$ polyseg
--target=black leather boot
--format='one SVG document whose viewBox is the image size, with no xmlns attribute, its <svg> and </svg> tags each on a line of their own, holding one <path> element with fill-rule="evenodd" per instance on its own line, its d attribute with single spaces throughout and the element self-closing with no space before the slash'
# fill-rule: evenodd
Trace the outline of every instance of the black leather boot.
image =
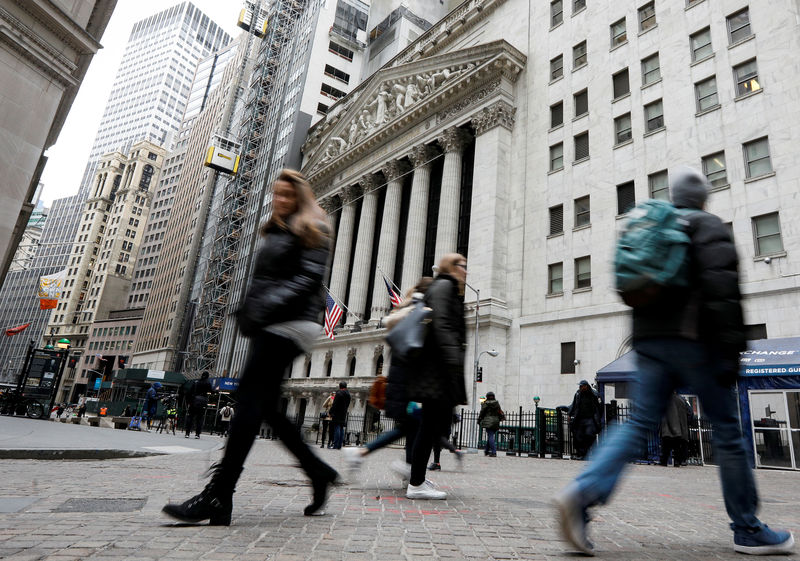
<svg viewBox="0 0 800 561">
<path fill-rule="evenodd" d="M 209 525 L 216 526 L 229 526 L 231 522 L 232 504 L 232 496 L 238 475 L 242 471 L 240 467 L 235 475 L 225 474 L 220 464 L 216 464 L 209 470 L 212 474 L 211 480 L 201 493 L 180 504 L 168 504 L 163 507 L 162 512 L 183 522 L 196 523 L 209 519 Z"/>
<path fill-rule="evenodd" d="M 313 499 L 312 503 L 305 507 L 304 511 L 304 515 L 309 516 L 320 515 L 324 513 L 320 510 L 324 505 L 327 499 L 328 486 L 334 484 L 339 477 L 337 472 L 328 465 L 323 463 L 322 465 L 312 477 Z"/>
</svg>

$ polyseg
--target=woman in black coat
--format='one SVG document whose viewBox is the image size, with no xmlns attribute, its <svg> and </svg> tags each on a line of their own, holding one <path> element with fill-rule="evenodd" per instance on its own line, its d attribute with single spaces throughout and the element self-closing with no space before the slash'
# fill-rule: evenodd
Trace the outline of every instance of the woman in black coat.
<svg viewBox="0 0 800 561">
<path fill-rule="evenodd" d="M 409 372 L 409 394 L 411 399 L 422 403 L 422 418 L 412 453 L 412 466 L 407 495 L 410 499 L 446 499 L 446 493 L 435 489 L 425 479 L 427 462 L 434 443 L 440 441 L 451 421 L 453 406 L 467 403 L 466 387 L 464 378 L 466 333 L 463 302 L 467 270 L 466 258 L 456 253 L 444 255 L 439 264 L 439 274 L 425 295 L 424 301 L 433 311 L 421 367 Z"/>
<path fill-rule="evenodd" d="M 327 267 L 330 241 L 324 213 L 317 204 L 308 183 L 298 171 L 283 170 L 273 186 L 272 216 L 261 229 L 265 240 L 257 256 L 248 294 L 237 315 L 241 334 L 251 339 L 249 357 L 241 375 L 237 399 L 239 403 L 232 421 L 223 459 L 214 466 L 211 480 L 202 493 L 181 504 L 167 504 L 162 511 L 187 523 L 209 519 L 211 525 L 229 525 L 231 520 L 232 495 L 246 457 L 254 441 L 263 420 L 270 424 L 283 443 L 295 456 L 312 482 L 314 500 L 303 510 L 306 515 L 318 514 L 326 499 L 328 487 L 338 476 L 336 471 L 316 456 L 304 442 L 298 429 L 280 410 L 280 388 L 285 370 L 299 354 L 309 349 L 321 331 L 321 317 L 324 306 L 322 283 Z"/>
</svg>

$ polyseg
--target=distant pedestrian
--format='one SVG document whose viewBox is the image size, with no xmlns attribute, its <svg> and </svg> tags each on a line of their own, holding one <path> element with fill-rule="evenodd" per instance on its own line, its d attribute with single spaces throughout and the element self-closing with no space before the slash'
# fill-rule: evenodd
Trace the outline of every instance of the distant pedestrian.
<svg viewBox="0 0 800 561">
<path fill-rule="evenodd" d="M 496 442 L 496 434 L 499 429 L 501 422 L 505 420 L 505 415 L 501 408 L 499 403 L 495 398 L 494 392 L 487 392 L 485 401 L 481 404 L 481 408 L 478 419 L 480 427 L 486 429 L 487 433 L 487 443 L 484 451 L 486 456 L 493 457 L 497 457 Z"/>
<path fill-rule="evenodd" d="M 63 403 L 59 403 L 61 404 L 58 404 L 56 412 L 56 417 L 60 419 L 62 415 L 64 412 L 65 408 Z"/>
<path fill-rule="evenodd" d="M 409 371 L 409 399 L 422 404 L 422 419 L 413 447 L 411 472 L 406 497 L 410 499 L 446 499 L 446 493 L 435 488 L 426 478 L 426 468 L 434 444 L 443 437 L 455 406 L 467 402 L 464 374 L 465 364 L 466 328 L 463 302 L 467 271 L 467 261 L 461 254 L 444 254 L 439 263 L 439 273 L 424 296 L 425 306 L 432 308 L 431 319 L 420 366 Z"/>
<path fill-rule="evenodd" d="M 219 414 L 221 425 L 221 436 L 228 436 L 230 422 L 234 414 L 234 408 L 227 404 L 220 410 Z"/>
<path fill-rule="evenodd" d="M 633 308 L 633 345 L 637 358 L 632 417 L 608 437 L 594 455 L 592 463 L 556 497 L 563 536 L 582 553 L 593 555 L 593 546 L 587 535 L 588 508 L 608 501 L 626 464 L 634 458 L 646 440 L 649 431 L 657 428 L 674 388 L 685 387 L 698 396 L 704 411 L 713 425 L 714 457 L 719 468 L 725 507 L 732 523 L 734 550 L 741 553 L 765 555 L 791 552 L 795 541 L 790 532 L 772 530 L 757 518 L 758 494 L 743 441 L 734 386 L 739 370 L 739 353 L 745 349 L 746 338 L 739 285 L 738 259 L 729 228 L 716 216 L 703 211 L 709 186 L 706 176 L 692 169 L 670 171 L 671 200 L 676 207 L 687 210 L 683 217 L 688 238 L 688 286 L 662 287 L 656 298 Z"/>
<path fill-rule="evenodd" d="M 163 386 L 158 382 L 154 382 L 147 390 L 145 399 L 144 401 L 142 415 L 147 417 L 146 426 L 148 433 L 151 429 L 152 422 L 157 413 L 158 403 L 160 398 L 158 392 L 158 390 Z"/>
<path fill-rule="evenodd" d="M 576 452 L 575 459 L 582 460 L 586 457 L 601 428 L 602 410 L 602 404 L 598 393 L 590 387 L 588 381 L 582 379 L 579 383 L 579 388 L 574 397 L 568 413 Z"/>
<path fill-rule="evenodd" d="M 319 515 L 327 499 L 328 488 L 338 477 L 338 473 L 315 455 L 304 441 L 299 429 L 281 410 L 281 387 L 285 371 L 302 352 L 309 352 L 322 331 L 321 320 L 324 307 L 323 280 L 327 273 L 330 239 L 324 211 L 317 204 L 310 186 L 299 172 L 284 169 L 271 187 L 272 215 L 261 230 L 265 239 L 255 258 L 250 288 L 237 315 L 240 333 L 250 339 L 250 352 L 242 372 L 237 393 L 237 405 L 221 462 L 213 467 L 211 480 L 202 492 L 181 504 L 167 504 L 162 511 L 186 523 L 210 519 L 210 525 L 230 525 L 233 491 L 262 422 L 266 420 L 283 445 L 294 455 L 311 481 L 313 500 L 304 510 L 305 515 Z"/>
<path fill-rule="evenodd" d="M 86 411 L 86 405 L 84 401 L 83 403 L 81 403 L 78 409 L 78 417 L 81 418 L 85 415 Z"/>
<path fill-rule="evenodd" d="M 199 439 L 202 431 L 205 412 L 208 402 L 208 394 L 213 391 L 209 378 L 209 371 L 204 371 L 201 375 L 200 379 L 196 380 L 192 387 L 189 397 L 189 408 L 186 416 L 185 431 L 185 438 L 189 438 L 191 432 L 194 425 L 196 438 Z"/>
<path fill-rule="evenodd" d="M 331 422 L 334 428 L 334 438 L 333 449 L 341 449 L 344 443 L 346 430 L 347 419 L 351 398 L 346 382 L 339 382 L 339 389 L 335 394 L 333 403 L 330 410 Z"/>
<path fill-rule="evenodd" d="M 680 467 L 685 464 L 688 453 L 689 431 L 689 419 L 690 411 L 687 402 L 674 391 L 668 404 L 660 426 L 661 446 L 660 465 L 667 467 L 671 452 L 672 454 L 674 467 Z"/>
<path fill-rule="evenodd" d="M 331 424 L 330 410 L 334 402 L 335 392 L 331 392 L 323 403 L 320 413 L 321 448 L 326 448 L 326 436 L 328 440 L 328 448 L 332 448 L 334 439 L 333 434 L 333 428 Z"/>
<path fill-rule="evenodd" d="M 124 410 L 122 416 L 126 417 L 130 417 L 131 415 L 131 409 L 130 405 L 126 405 Z M 80 406 L 84 408 L 85 411 L 85 405 Z"/>
</svg>

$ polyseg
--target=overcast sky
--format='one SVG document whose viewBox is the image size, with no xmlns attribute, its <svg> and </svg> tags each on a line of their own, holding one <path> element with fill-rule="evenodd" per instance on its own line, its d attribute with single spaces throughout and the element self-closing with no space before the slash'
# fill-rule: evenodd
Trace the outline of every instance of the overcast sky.
<svg viewBox="0 0 800 561">
<path fill-rule="evenodd" d="M 96 132 L 131 30 L 134 23 L 180 3 L 180 0 L 118 0 L 116 7 L 100 42 L 103 47 L 94 57 L 57 141 L 47 152 L 48 161 L 41 180 L 44 184 L 42 198 L 49 207 L 54 199 L 72 195 L 77 193 Z M 238 0 L 192 0 L 193 4 L 205 13 L 234 38 L 241 30 L 236 25 L 242 2 Z"/>
</svg>

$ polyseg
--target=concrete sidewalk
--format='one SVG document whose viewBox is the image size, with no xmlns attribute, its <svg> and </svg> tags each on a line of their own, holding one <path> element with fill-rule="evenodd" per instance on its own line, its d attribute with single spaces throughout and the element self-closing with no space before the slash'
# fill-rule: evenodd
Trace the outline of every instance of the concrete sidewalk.
<svg viewBox="0 0 800 561">
<path fill-rule="evenodd" d="M 471 455 L 465 459 L 465 472 L 454 472 L 455 460 L 445 452 L 442 458 L 443 471 L 429 474 L 448 494 L 447 501 L 409 501 L 404 498 L 405 486 L 388 469 L 389 462 L 402 456 L 401 450 L 383 450 L 369 457 L 358 477 L 334 490 L 324 517 L 304 517 L 301 510 L 310 500 L 311 488 L 292 458 L 277 441 L 256 440 L 236 494 L 231 528 L 174 524 L 159 512 L 165 502 L 183 500 L 199 491 L 205 482 L 200 475 L 220 456 L 219 450 L 102 461 L 0 460 L 0 559 L 20 559 L 134 561 L 182 559 L 203 560 L 344 560 L 349 561 L 530 559 L 535 560 L 575 558 L 560 538 L 550 498 L 584 466 L 583 462 Z M 612 504 L 595 512 L 592 530 L 600 559 L 627 560 L 655 559 L 672 560 L 744 559 L 734 552 L 715 467 L 664 468 L 657 466 L 631 466 Z M 800 472 L 757 471 L 764 520 L 774 527 L 800 532 Z M 162 440 L 156 435 L 76 426 L 131 441 L 125 445 L 135 449 Z M 314 449 L 345 475 L 341 451 Z M 212 440 L 207 436 L 198 441 L 161 436 L 171 443 L 190 445 Z M 49 429 L 60 430 L 59 424 L 37 421 Z M 6 441 L 5 422 L 0 431 Z M 47 443 L 46 433 L 37 437 Z"/>
</svg>

